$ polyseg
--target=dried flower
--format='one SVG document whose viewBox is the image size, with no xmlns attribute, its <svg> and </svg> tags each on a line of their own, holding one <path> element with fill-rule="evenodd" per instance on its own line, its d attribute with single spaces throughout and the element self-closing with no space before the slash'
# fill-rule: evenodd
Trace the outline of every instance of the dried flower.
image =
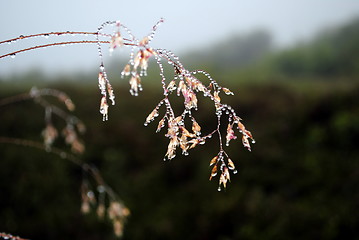
<svg viewBox="0 0 359 240">
<path fill-rule="evenodd" d="M 111 201 L 108 210 L 108 215 L 111 220 L 118 218 L 120 218 L 120 219 L 129 215 L 130 214 L 129 209 L 128 209 L 119 202 L 117 201 Z"/>
<path fill-rule="evenodd" d="M 114 104 L 115 106 L 115 99 L 114 101 L 115 97 L 113 90 L 113 89 L 110 83 L 107 81 L 107 91 L 109 95 L 109 99 L 111 100 L 113 106 Z"/>
<path fill-rule="evenodd" d="M 155 108 L 147 117 L 145 123 L 146 126 L 148 124 L 155 119 L 155 116 L 156 118 L 159 114 L 157 108 Z"/>
<path fill-rule="evenodd" d="M 114 220 L 113 225 L 114 232 L 117 237 L 121 237 L 123 234 L 123 223 L 119 220 Z"/>
<path fill-rule="evenodd" d="M 147 36 L 143 38 L 139 43 L 140 46 L 144 46 L 148 44 L 149 43 L 149 39 Z"/>
<path fill-rule="evenodd" d="M 233 162 L 229 157 L 227 161 L 228 161 L 228 167 L 230 170 L 234 170 L 235 168 L 235 166 Z"/>
<path fill-rule="evenodd" d="M 98 77 L 98 82 L 99 88 L 101 92 L 102 95 L 106 95 L 106 80 L 103 72 L 99 72 Z"/>
<path fill-rule="evenodd" d="M 234 134 L 234 130 L 232 128 L 232 124 L 228 124 L 227 129 L 226 141 L 226 145 L 229 146 L 229 142 L 232 140 L 233 140 L 237 138 Z"/>
<path fill-rule="evenodd" d="M 251 147 L 248 139 L 249 137 L 252 141 L 252 143 L 255 143 L 255 141 L 250 131 L 246 130 L 245 126 L 238 120 L 238 128 L 243 135 L 242 138 L 242 142 L 244 146 L 245 147 L 250 151 L 251 151 Z"/>
<path fill-rule="evenodd" d="M 62 92 L 60 93 L 59 93 L 58 97 L 59 101 L 63 102 L 69 111 L 73 111 L 75 110 L 75 106 L 71 99 L 67 96 L 68 95 Z"/>
<path fill-rule="evenodd" d="M 210 166 L 211 166 L 217 163 L 218 158 L 219 156 L 218 155 L 214 157 L 210 162 Z"/>
<path fill-rule="evenodd" d="M 217 174 L 217 165 L 215 165 L 212 169 L 210 177 L 209 181 L 210 180 L 211 180 L 213 176 L 214 178 Z"/>
<path fill-rule="evenodd" d="M 53 143 L 57 137 L 58 136 L 58 132 L 56 128 L 50 123 L 48 123 L 46 127 L 42 132 L 42 135 L 44 139 L 44 145 L 47 147 L 51 147 Z"/>
<path fill-rule="evenodd" d="M 188 146 L 187 136 L 183 134 L 182 135 L 180 138 L 179 144 L 181 149 L 182 149 L 182 154 L 184 155 L 188 155 L 188 152 L 187 151 L 189 147 Z"/>
<path fill-rule="evenodd" d="M 156 133 L 160 132 L 160 131 L 165 125 L 165 118 L 163 118 L 159 121 L 156 131 Z"/>
<path fill-rule="evenodd" d="M 83 200 L 81 206 L 81 212 L 84 214 L 86 214 L 90 212 L 90 205 L 88 200 Z"/>
<path fill-rule="evenodd" d="M 121 75 L 122 77 L 127 76 L 131 75 L 130 74 L 131 69 L 131 65 L 130 64 L 126 64 L 126 65 L 121 73 Z"/>
<path fill-rule="evenodd" d="M 221 102 L 221 98 L 219 97 L 219 93 L 220 92 L 216 91 L 214 93 L 214 100 L 219 103 Z"/>
<path fill-rule="evenodd" d="M 173 80 L 168 84 L 167 89 L 170 93 L 171 92 L 175 90 L 176 88 L 176 82 Z"/>
<path fill-rule="evenodd" d="M 251 151 L 251 147 L 249 141 L 248 142 L 248 137 L 245 135 L 243 135 L 242 140 L 243 146 L 245 147 L 250 151 Z"/>
<path fill-rule="evenodd" d="M 105 205 L 102 203 L 100 203 L 97 208 L 97 211 L 96 212 L 99 218 L 102 219 L 104 218 L 105 212 Z"/>
<path fill-rule="evenodd" d="M 176 155 L 176 148 L 179 144 L 179 142 L 177 136 L 175 136 L 171 138 L 168 146 L 167 152 L 165 156 L 169 160 L 173 159 Z"/>
<path fill-rule="evenodd" d="M 110 52 L 114 51 L 114 49 L 118 47 L 122 47 L 124 45 L 122 36 L 121 35 L 119 31 L 114 34 L 116 35 L 113 35 L 110 42 L 110 46 L 109 48 Z"/>
<path fill-rule="evenodd" d="M 129 82 L 131 87 L 130 91 L 131 95 L 136 96 L 138 96 L 138 91 L 142 91 L 141 81 L 140 77 L 137 73 L 131 77 Z"/>
<path fill-rule="evenodd" d="M 227 88 L 222 88 L 223 92 L 227 95 L 234 95 L 234 93 Z"/>
<path fill-rule="evenodd" d="M 194 120 L 192 120 L 192 130 L 197 136 L 201 135 L 201 128 L 199 124 Z"/>
<path fill-rule="evenodd" d="M 106 97 L 104 95 L 101 100 L 100 107 L 100 112 L 103 116 L 103 121 L 108 120 L 108 107 L 109 107 L 107 103 Z"/>
<path fill-rule="evenodd" d="M 85 150 L 85 147 L 83 143 L 81 142 L 76 138 L 71 144 L 71 151 L 78 154 L 82 154 Z"/>
</svg>

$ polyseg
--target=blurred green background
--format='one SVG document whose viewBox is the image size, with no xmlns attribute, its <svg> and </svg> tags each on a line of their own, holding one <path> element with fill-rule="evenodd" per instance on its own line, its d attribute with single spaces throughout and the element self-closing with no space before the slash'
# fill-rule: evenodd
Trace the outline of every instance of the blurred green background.
<svg viewBox="0 0 359 240">
<path fill-rule="evenodd" d="M 256 140 L 251 152 L 246 151 L 239 141 L 233 141 L 227 151 L 239 170 L 225 191 L 217 192 L 218 178 L 208 182 L 210 170 L 208 161 L 218 153 L 218 142 L 216 138 L 192 150 L 187 157 L 180 155 L 170 162 L 162 162 L 168 143 L 163 132 L 156 134 L 157 120 L 147 127 L 143 127 L 144 120 L 162 97 L 161 87 L 155 64 L 151 63 L 149 76 L 143 79 L 144 91 L 137 97 L 129 96 L 127 80 L 118 78 L 122 69 L 121 61 L 114 61 L 109 71 L 117 99 L 116 106 L 110 108 L 109 121 L 103 122 L 98 110 L 100 96 L 97 86 L 97 72 L 86 75 L 58 76 L 49 81 L 47 77 L 36 71 L 1 79 L 0 98 L 28 91 L 32 86 L 56 88 L 66 92 L 77 106 L 76 113 L 88 127 L 83 138 L 87 147 L 82 159 L 97 166 L 106 180 L 120 196 L 132 211 L 125 228 L 124 239 L 359 239 L 359 151 L 358 146 L 359 136 L 359 18 L 345 24 L 322 32 L 309 40 L 288 48 L 279 50 L 272 46 L 271 33 L 261 30 L 232 38 L 213 46 L 186 54 L 181 58 L 188 69 L 204 69 L 223 86 L 232 90 L 236 95 L 222 99 L 234 108 Z M 80 191 L 82 172 L 74 165 L 58 157 L 36 149 L 2 144 L 0 150 L 0 230 L 32 239 L 115 239 L 110 222 L 98 220 L 95 213 L 83 216 L 80 211 L 81 200 Z M 44 113 L 41 107 L 30 101 L 1 107 L 0 135 L 41 141 L 41 131 L 44 127 Z M 212 105 L 203 104 L 196 114 L 205 132 L 214 129 L 215 117 Z M 60 139 L 54 145 L 63 146 Z"/>
</svg>

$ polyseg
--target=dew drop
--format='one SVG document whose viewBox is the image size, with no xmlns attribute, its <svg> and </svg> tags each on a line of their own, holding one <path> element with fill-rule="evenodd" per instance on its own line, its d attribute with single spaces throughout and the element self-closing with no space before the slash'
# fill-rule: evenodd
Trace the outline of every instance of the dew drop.
<svg viewBox="0 0 359 240">
<path fill-rule="evenodd" d="M 146 122 L 145 121 L 144 126 L 148 126 L 148 123 Z"/>
<path fill-rule="evenodd" d="M 221 187 L 218 187 L 218 191 L 220 192 L 221 191 Z"/>
<path fill-rule="evenodd" d="M 47 40 L 49 38 L 49 34 L 44 34 L 44 36 Z"/>
<path fill-rule="evenodd" d="M 95 196 L 93 191 L 89 191 L 88 190 L 87 195 L 89 198 L 94 198 Z"/>
<path fill-rule="evenodd" d="M 106 191 L 104 190 L 106 190 L 104 186 L 100 185 L 97 187 L 98 192 L 100 192 L 101 193 Z"/>
<path fill-rule="evenodd" d="M 252 143 L 255 144 L 257 142 L 254 140 L 252 140 Z"/>
<path fill-rule="evenodd" d="M 234 169 L 233 174 L 237 174 L 237 170 L 235 170 Z"/>
<path fill-rule="evenodd" d="M 16 54 L 11 54 L 10 56 L 13 60 L 16 56 Z"/>
</svg>

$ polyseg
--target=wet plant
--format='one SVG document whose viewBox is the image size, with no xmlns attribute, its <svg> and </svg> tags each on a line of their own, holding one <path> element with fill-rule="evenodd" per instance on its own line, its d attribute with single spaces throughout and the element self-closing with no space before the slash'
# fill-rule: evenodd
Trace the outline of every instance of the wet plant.
<svg viewBox="0 0 359 240">
<path fill-rule="evenodd" d="M 156 132 L 159 132 L 166 127 L 165 137 L 169 140 L 164 160 L 172 160 L 180 151 L 184 155 L 188 155 L 190 150 L 205 143 L 214 136 L 218 138 L 219 146 L 218 154 L 210 160 L 210 180 L 219 174 L 219 191 L 230 182 L 230 172 L 235 174 L 237 171 L 234 163 L 225 150 L 229 145 L 231 141 L 240 138 L 244 147 L 251 151 L 251 143 L 255 142 L 251 133 L 243 124 L 242 120 L 231 106 L 222 102 L 221 95 L 234 95 L 232 91 L 222 86 L 207 72 L 203 70 L 191 70 L 186 68 L 175 54 L 168 50 L 159 48 L 155 49 L 150 46 L 159 26 L 165 20 L 161 19 L 152 27 L 151 32 L 141 39 L 134 36 L 129 28 L 120 21 L 107 21 L 102 24 L 93 32 L 52 32 L 29 35 L 22 35 L 18 37 L 0 42 L 0 44 L 11 43 L 30 38 L 68 35 L 70 37 L 76 35 L 94 36 L 95 40 L 63 41 L 35 46 L 8 53 L 0 56 L 0 58 L 9 57 L 14 57 L 19 53 L 46 47 L 73 44 L 96 44 L 100 62 L 99 66 L 98 81 L 101 96 L 100 101 L 100 112 L 104 121 L 108 120 L 110 105 L 115 105 L 115 94 L 109 79 L 104 61 L 103 47 L 105 43 L 110 53 L 120 48 L 130 48 L 129 60 L 120 74 L 122 78 L 128 78 L 130 86 L 130 93 L 135 97 L 143 90 L 142 79 L 147 75 L 148 63 L 150 59 L 154 59 L 159 69 L 159 80 L 162 86 L 163 94 L 162 98 L 148 116 L 145 121 L 145 126 L 153 122 L 155 118 L 159 119 Z M 208 99 L 213 103 L 217 127 L 208 133 L 203 133 L 202 127 L 207 123 L 199 123 L 195 116 L 198 110 L 198 103 L 202 98 Z M 173 96 L 181 97 L 183 101 L 183 111 L 177 113 L 172 106 Z M 164 65 L 168 65 L 173 73 L 170 77 L 166 74 Z M 160 114 L 163 107 L 165 114 Z M 206 79 L 201 81 L 200 77 Z M 237 137 L 237 133 L 242 137 Z"/>
<path fill-rule="evenodd" d="M 0 107 L 4 111 L 11 105 L 24 101 L 31 100 L 43 108 L 45 124 L 44 128 L 41 133 L 44 142 L 40 142 L 28 139 L 0 136 L 0 144 L 11 144 L 39 149 L 55 155 L 72 163 L 81 168 L 83 175 L 81 186 L 81 211 L 85 214 L 89 213 L 94 208 L 99 218 L 103 219 L 106 215 L 113 225 L 115 236 L 122 236 L 124 222 L 129 214 L 129 210 L 123 203 L 118 196 L 104 180 L 98 169 L 93 165 L 84 162 L 80 159 L 80 155 L 85 151 L 85 146 L 80 137 L 86 130 L 84 123 L 72 113 L 75 109 L 75 105 L 65 92 L 54 89 L 47 88 L 41 89 L 34 87 L 28 92 L 6 98 L 0 100 Z M 53 118 L 59 118 L 64 122 L 65 127 L 60 132 L 58 127 L 54 123 Z M 69 150 L 54 146 L 60 136 L 65 144 L 69 146 Z M 4 239 L 22 239 L 5 233 L 0 233 L 0 237 Z M 55 98 L 64 108 L 47 100 L 49 97 Z"/>
</svg>

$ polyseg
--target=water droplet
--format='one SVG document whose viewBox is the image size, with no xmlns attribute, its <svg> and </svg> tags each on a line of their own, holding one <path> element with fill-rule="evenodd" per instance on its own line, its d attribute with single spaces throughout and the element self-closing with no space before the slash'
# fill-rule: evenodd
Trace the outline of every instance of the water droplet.
<svg viewBox="0 0 359 240">
<path fill-rule="evenodd" d="M 100 185 L 97 187 L 98 192 L 100 192 L 101 193 L 106 191 L 104 190 L 106 190 L 104 186 Z"/>
<path fill-rule="evenodd" d="M 88 197 L 91 198 L 95 197 L 94 192 L 92 191 L 88 191 L 87 194 Z"/>
<path fill-rule="evenodd" d="M 256 141 L 254 140 L 252 140 L 252 142 L 254 145 Z"/>
<path fill-rule="evenodd" d="M 218 187 L 218 191 L 221 191 L 221 187 Z"/>
<path fill-rule="evenodd" d="M 47 40 L 49 38 L 49 34 L 45 34 L 43 35 Z"/>
<path fill-rule="evenodd" d="M 144 126 L 148 126 L 148 123 L 146 122 L 145 121 Z"/>
<path fill-rule="evenodd" d="M 234 169 L 233 174 L 237 174 L 237 170 L 235 170 Z"/>
<path fill-rule="evenodd" d="M 11 54 L 10 56 L 13 60 L 16 56 L 16 54 Z"/>
</svg>

